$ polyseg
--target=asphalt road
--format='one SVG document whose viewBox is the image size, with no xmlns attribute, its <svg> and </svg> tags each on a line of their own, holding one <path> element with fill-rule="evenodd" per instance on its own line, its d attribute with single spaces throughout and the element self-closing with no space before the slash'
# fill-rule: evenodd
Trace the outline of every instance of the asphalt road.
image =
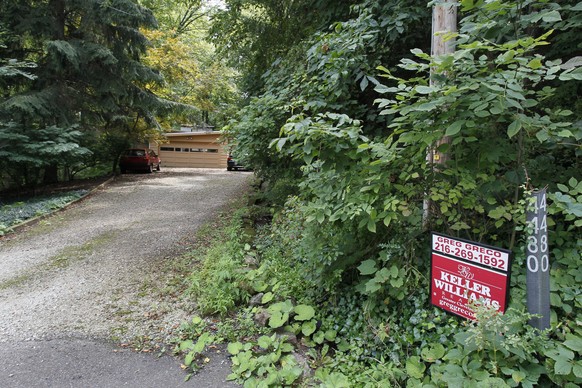
<svg viewBox="0 0 582 388">
<path fill-rule="evenodd" d="M 161 300 L 148 294 L 148 288 L 164 287 L 162 267 L 182 252 L 200 227 L 217 215 L 231 200 L 243 192 L 250 178 L 250 173 L 195 169 L 164 169 L 159 173 L 124 176 L 108 184 L 77 204 L 11 236 L 0 240 L 0 387 L 221 387 L 234 386 L 224 380 L 231 370 L 225 351 L 213 350 L 208 354 L 209 362 L 200 373 L 185 381 L 187 374 L 180 368 L 180 360 L 167 351 L 140 353 L 118 345 L 142 337 L 157 338 L 162 342 L 170 337 L 180 324 L 195 314 L 195 305 L 177 296 Z"/>
</svg>

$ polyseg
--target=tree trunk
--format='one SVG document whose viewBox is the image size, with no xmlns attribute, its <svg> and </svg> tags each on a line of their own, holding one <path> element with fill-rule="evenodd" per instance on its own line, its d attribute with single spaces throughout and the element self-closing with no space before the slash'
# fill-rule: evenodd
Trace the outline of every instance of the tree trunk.
<svg viewBox="0 0 582 388">
<path fill-rule="evenodd" d="M 66 17 L 65 10 L 65 0 L 50 0 L 50 7 L 55 24 L 54 25 L 53 38 L 56 40 L 64 40 L 65 36 L 65 21 Z"/>
<path fill-rule="evenodd" d="M 54 164 L 51 165 L 46 167 L 45 166 L 44 172 L 43 183 L 46 184 L 57 183 L 58 181 L 58 165 Z"/>
<path fill-rule="evenodd" d="M 448 34 L 457 31 L 457 6 L 455 0 L 444 0 L 440 3 L 433 5 L 432 28 L 431 56 L 436 57 L 447 54 L 455 52 L 455 39 L 446 39 Z M 439 147 L 446 144 L 450 144 L 450 138 L 445 136 L 427 149 L 426 162 L 434 170 L 439 168 L 439 165 L 444 165 L 449 159 L 448 150 L 444 152 L 439 151 Z M 428 229 L 431 216 L 431 202 L 426 192 L 426 197 L 423 203 L 423 225 L 425 229 Z M 431 86 L 435 84 L 432 68 L 431 73 L 430 82 Z"/>
</svg>

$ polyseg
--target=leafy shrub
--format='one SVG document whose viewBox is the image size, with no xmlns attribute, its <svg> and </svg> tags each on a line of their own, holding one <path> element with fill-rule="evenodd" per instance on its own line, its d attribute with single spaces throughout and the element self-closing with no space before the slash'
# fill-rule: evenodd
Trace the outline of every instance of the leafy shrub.
<svg viewBox="0 0 582 388">
<path fill-rule="evenodd" d="M 285 93 L 269 90 L 267 117 L 283 112 L 272 124 L 287 119 L 280 132 L 264 124 L 257 139 L 243 133 L 268 101 L 260 99 L 250 110 L 252 120 L 237 124 L 255 154 L 272 155 L 275 149 L 300 168 L 299 193 L 291 198 L 255 247 L 260 270 L 250 272 L 254 284 L 262 283 L 263 301 L 275 316 L 270 327 L 300 327 L 291 314 L 297 301 L 313 307 L 320 327 L 303 341 L 317 344 L 310 350 L 312 365 L 319 368 L 312 382 L 341 386 L 391 385 L 436 386 L 467 384 L 487 386 L 580 385 L 580 361 L 582 273 L 580 268 L 582 201 L 580 180 L 580 107 L 561 104 L 567 94 L 572 99 L 582 78 L 578 57 L 565 63 L 550 44 L 552 39 L 572 38 L 582 25 L 578 16 L 567 22 L 561 15 L 575 15 L 579 5 L 530 0 L 525 1 L 461 1 L 468 15 L 460 25 L 457 52 L 435 59 L 420 48 L 401 56 L 378 69 L 387 85 L 366 74 L 371 59 L 360 57 L 381 35 L 382 28 L 394 31 L 398 19 L 374 23 L 379 4 L 365 0 L 369 12 L 354 6 L 355 19 L 334 25 L 334 32 L 317 34 L 307 54 L 307 66 L 270 81 Z M 480 321 L 469 323 L 428 305 L 428 228 L 455 236 L 502 245 L 514 251 L 509 311 L 503 316 L 477 307 Z M 551 257 L 551 329 L 546 333 L 538 333 L 527 324 L 530 315 L 525 314 L 525 223 L 523 194 L 532 188 L 548 186 L 548 222 Z M 447 155 L 447 163 L 427 165 L 427 153 Z M 315 342 L 315 333 L 337 332 L 333 339 Z M 359 103 L 376 98 L 376 107 Z M 432 149 L 444 136 L 451 141 Z M 549 31 L 553 22 L 560 26 L 560 32 Z"/>
</svg>

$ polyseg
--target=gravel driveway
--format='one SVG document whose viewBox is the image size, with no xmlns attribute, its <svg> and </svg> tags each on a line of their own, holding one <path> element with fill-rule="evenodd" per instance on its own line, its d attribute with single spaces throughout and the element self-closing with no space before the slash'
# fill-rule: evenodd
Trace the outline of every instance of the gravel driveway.
<svg viewBox="0 0 582 388">
<path fill-rule="evenodd" d="M 148 293 L 149 288 L 164 285 L 162 267 L 179 255 L 191 241 L 199 227 L 213 218 L 231 200 L 244 191 L 250 180 L 251 173 L 235 173 L 218 170 L 188 169 L 166 169 L 154 174 L 125 175 L 108 184 L 78 204 L 10 237 L 0 240 L 0 348 L 14 348 L 15 344 L 33 341 L 77 340 L 108 341 L 113 338 L 121 343 L 139 338 L 169 337 L 179 324 L 190 318 L 194 307 L 180 298 L 159 300 Z M 0 381 L 7 382 L 1 372 Z"/>
</svg>

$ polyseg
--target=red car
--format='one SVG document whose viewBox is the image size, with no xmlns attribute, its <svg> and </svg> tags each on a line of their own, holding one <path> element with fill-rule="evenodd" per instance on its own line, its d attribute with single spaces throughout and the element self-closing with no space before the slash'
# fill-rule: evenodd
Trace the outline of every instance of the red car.
<svg viewBox="0 0 582 388">
<path fill-rule="evenodd" d="M 157 154 L 153 150 L 144 148 L 133 148 L 125 151 L 121 156 L 119 162 L 121 173 L 124 173 L 129 170 L 140 170 L 149 172 L 153 172 L 154 168 L 158 171 L 160 171 L 160 165 L 161 161 Z"/>
</svg>

